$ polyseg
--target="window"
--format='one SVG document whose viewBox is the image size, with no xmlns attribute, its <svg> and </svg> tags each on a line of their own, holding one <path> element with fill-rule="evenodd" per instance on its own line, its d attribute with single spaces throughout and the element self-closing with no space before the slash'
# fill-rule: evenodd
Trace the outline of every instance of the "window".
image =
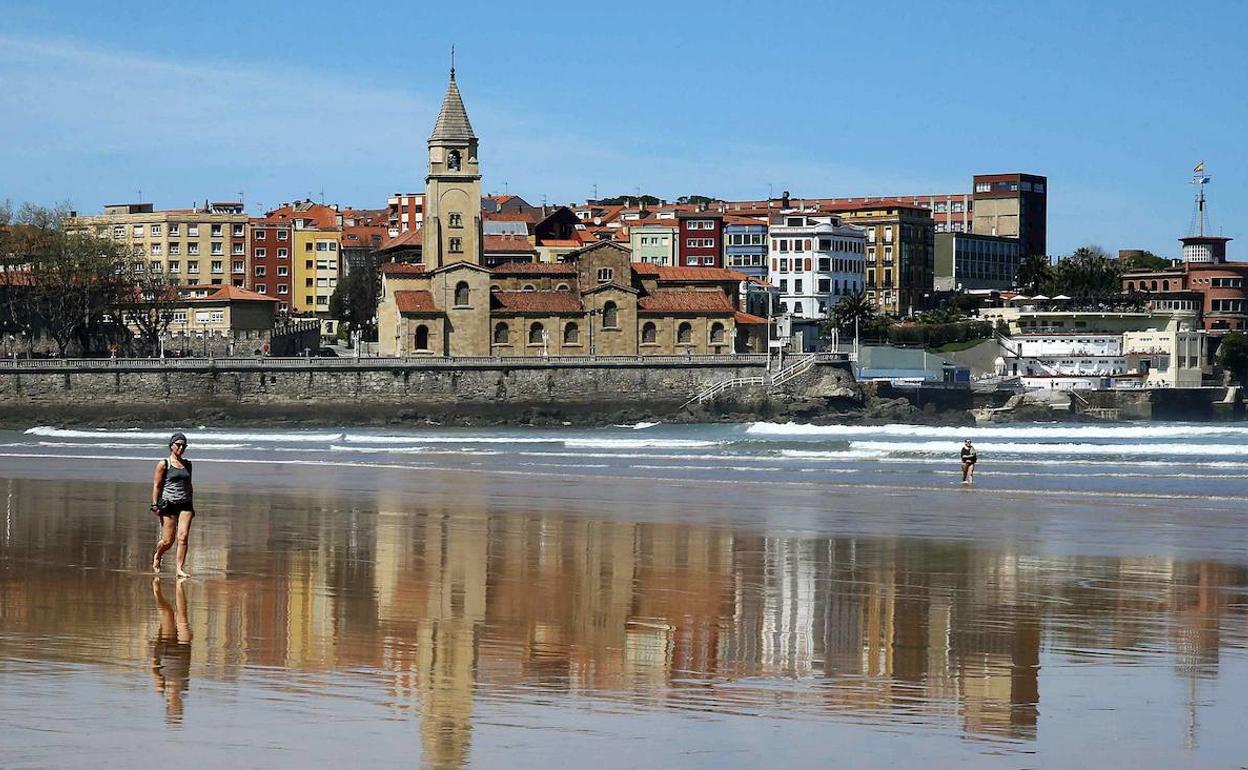
<svg viewBox="0 0 1248 770">
<path fill-rule="evenodd" d="M 818 270 L 826 272 L 831 270 L 831 259 L 826 257 L 821 257 L 818 261 Z"/>
<path fill-rule="evenodd" d="M 199 274 L 199 263 L 196 259 L 192 261 L 188 261 L 188 274 Z"/>
<path fill-rule="evenodd" d="M 422 324 L 417 327 L 415 334 L 415 349 L 419 351 L 425 351 L 429 349 L 429 330 L 427 326 Z"/>
<path fill-rule="evenodd" d="M 279 241 L 287 241 L 289 236 L 289 232 L 280 229 L 277 233 L 277 237 Z"/>
<path fill-rule="evenodd" d="M 316 305 L 328 305 L 328 296 L 316 296 Z"/>
<path fill-rule="evenodd" d="M 266 267 L 262 265 L 256 265 L 255 268 L 255 275 L 258 277 L 262 277 L 266 276 Z"/>
<path fill-rule="evenodd" d="M 162 244 L 158 243 L 154 243 L 150 245 L 150 254 L 153 256 L 162 256 Z"/>
<path fill-rule="evenodd" d="M 220 260 L 213 260 L 211 263 L 211 272 L 214 274 L 219 274 L 223 273 L 223 262 Z"/>
<path fill-rule="evenodd" d="M 598 268 L 597 275 L 597 279 L 599 283 L 606 283 L 612 281 L 614 276 L 613 268 L 608 267 Z"/>
<path fill-rule="evenodd" d="M 150 227 L 150 234 L 154 237 L 161 236 L 163 229 L 161 224 L 152 224 Z"/>
<path fill-rule="evenodd" d="M 799 278 L 794 280 L 794 293 L 799 294 L 803 292 L 803 279 Z"/>
<path fill-rule="evenodd" d="M 305 280 L 305 288 L 314 286 L 314 279 L 308 276 Z"/>
<path fill-rule="evenodd" d="M 232 255 L 243 255 L 245 252 L 245 245 L 242 243 L 233 243 L 232 246 Z"/>
<path fill-rule="evenodd" d="M 223 233 L 223 226 L 220 224 L 212 224 L 210 232 L 212 237 L 221 237 Z"/>
<path fill-rule="evenodd" d="M 602 324 L 603 328 L 612 329 L 618 328 L 618 308 L 614 302 L 609 301 L 603 306 L 602 315 Z"/>
<path fill-rule="evenodd" d="M 454 303 L 456 307 L 465 307 L 469 306 L 470 296 L 470 289 L 468 283 L 462 281 L 456 284 L 454 292 Z"/>
<path fill-rule="evenodd" d="M 826 278 L 819 278 L 817 285 L 817 289 L 819 293 L 828 293 L 831 289 L 831 280 Z"/>
<path fill-rule="evenodd" d="M 267 255 L 265 248 L 257 248 L 255 251 L 255 258 L 265 258 Z"/>
<path fill-rule="evenodd" d="M 222 242 L 211 242 L 211 255 L 223 255 L 224 251 Z"/>
<path fill-rule="evenodd" d="M 543 344 L 545 333 L 544 326 L 539 322 L 533 322 L 529 328 L 528 339 L 529 345 L 539 345 Z"/>
<path fill-rule="evenodd" d="M 144 234 L 144 225 L 140 224 L 136 224 L 132 226 L 132 233 L 133 237 L 142 237 Z"/>
<path fill-rule="evenodd" d="M 725 328 L 723 324 L 719 322 L 715 322 L 711 327 L 710 334 L 710 342 L 714 345 L 722 345 L 725 340 Z"/>
<path fill-rule="evenodd" d="M 328 251 L 328 243 L 325 241 L 318 241 L 315 245 L 316 251 Z"/>
<path fill-rule="evenodd" d="M 457 237 L 448 238 L 449 242 L 449 252 L 454 253 L 462 253 L 462 239 Z"/>
<path fill-rule="evenodd" d="M 168 273 L 180 273 L 180 261 L 170 261 L 168 264 Z"/>
<path fill-rule="evenodd" d="M 497 345 L 504 345 L 509 343 L 509 328 L 507 324 L 500 321 L 494 328 L 493 339 L 493 343 Z"/>
<path fill-rule="evenodd" d="M 278 295 L 284 295 L 288 294 L 288 284 L 278 284 Z"/>
<path fill-rule="evenodd" d="M 260 294 L 267 294 L 267 286 L 264 284 L 255 284 L 255 291 Z"/>
<path fill-rule="evenodd" d="M 288 276 L 288 272 L 289 270 L 288 266 L 282 265 L 283 266 L 278 266 L 277 271 L 277 275 L 280 277 Z"/>
<path fill-rule="evenodd" d="M 829 239 L 819 239 L 819 250 L 824 251 L 829 251 L 833 249 L 832 241 Z"/>
<path fill-rule="evenodd" d="M 687 345 L 692 344 L 692 325 L 688 322 L 681 322 L 677 331 L 677 344 L 682 345 Z"/>
<path fill-rule="evenodd" d="M 261 229 L 256 229 L 253 234 L 254 240 L 266 240 L 266 234 L 265 230 Z"/>
<path fill-rule="evenodd" d="M 244 261 L 240 260 L 236 260 L 232 262 L 232 272 L 237 273 L 241 273 L 245 272 L 245 265 Z"/>
<path fill-rule="evenodd" d="M 657 344 L 657 326 L 652 322 L 646 322 L 643 326 L 641 344 Z"/>
<path fill-rule="evenodd" d="M 244 232 L 244 224 L 237 223 L 232 225 L 232 235 L 235 237 L 243 237 L 245 233 Z"/>
<path fill-rule="evenodd" d="M 975 192 L 980 193 L 985 193 L 991 191 L 991 184 L 987 182 L 976 182 L 975 185 Z"/>
<path fill-rule="evenodd" d="M 462 228 L 462 214 L 459 212 L 450 212 L 448 216 L 449 226 L 453 228 Z"/>
<path fill-rule="evenodd" d="M 563 342 L 564 345 L 580 345 L 579 326 L 574 322 L 570 322 L 564 327 Z"/>
<path fill-rule="evenodd" d="M 288 250 L 285 248 L 278 248 L 277 253 L 277 257 L 280 259 L 288 257 Z"/>
<path fill-rule="evenodd" d="M 199 225 L 196 223 L 192 223 L 187 226 L 188 233 L 188 237 L 199 237 Z"/>
<path fill-rule="evenodd" d="M 168 226 L 168 235 L 172 237 L 180 236 L 180 223 L 170 223 Z"/>
</svg>

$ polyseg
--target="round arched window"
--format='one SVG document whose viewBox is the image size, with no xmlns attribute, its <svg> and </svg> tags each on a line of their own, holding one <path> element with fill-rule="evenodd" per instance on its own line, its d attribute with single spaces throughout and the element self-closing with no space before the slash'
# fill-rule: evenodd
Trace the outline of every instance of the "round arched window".
<svg viewBox="0 0 1248 770">
<path fill-rule="evenodd" d="M 493 339 L 494 344 L 509 344 L 509 328 L 507 324 L 503 322 L 499 322 L 494 328 Z"/>
</svg>

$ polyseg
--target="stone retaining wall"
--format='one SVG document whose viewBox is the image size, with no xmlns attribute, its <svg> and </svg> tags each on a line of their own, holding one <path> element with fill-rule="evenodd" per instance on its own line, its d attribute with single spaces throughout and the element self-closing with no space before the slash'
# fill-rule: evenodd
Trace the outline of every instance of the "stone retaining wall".
<svg viewBox="0 0 1248 770">
<path fill-rule="evenodd" d="M 304 367 L 236 368 L 221 365 L 153 369 L 112 365 L 98 370 L 0 370 L 0 406 L 11 422 L 28 422 L 32 419 L 88 421 L 106 418 L 141 420 L 168 419 L 177 415 L 250 419 L 331 419 L 368 420 L 471 417 L 485 421 L 519 421 L 537 414 L 548 419 L 605 420 L 617 415 L 659 415 L 677 412 L 682 403 L 718 380 L 763 374 L 759 363 L 612 364 L 587 362 L 582 365 L 476 365 L 454 368 L 397 362 L 357 368 L 311 363 Z M 820 364 L 806 383 L 815 384 L 826 374 L 837 382 L 853 381 L 846 364 Z"/>
</svg>

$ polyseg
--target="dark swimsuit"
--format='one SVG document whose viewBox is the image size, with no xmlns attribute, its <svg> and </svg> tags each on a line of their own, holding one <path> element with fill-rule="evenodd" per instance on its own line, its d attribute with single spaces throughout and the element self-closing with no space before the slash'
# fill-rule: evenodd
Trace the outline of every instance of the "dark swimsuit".
<svg viewBox="0 0 1248 770">
<path fill-rule="evenodd" d="M 191 478 L 191 465 L 189 461 L 183 461 L 184 467 L 180 468 L 171 465 L 168 460 L 165 460 L 165 473 L 160 498 L 163 504 L 160 509 L 160 516 L 176 516 L 184 511 L 193 511 L 193 490 Z"/>
</svg>

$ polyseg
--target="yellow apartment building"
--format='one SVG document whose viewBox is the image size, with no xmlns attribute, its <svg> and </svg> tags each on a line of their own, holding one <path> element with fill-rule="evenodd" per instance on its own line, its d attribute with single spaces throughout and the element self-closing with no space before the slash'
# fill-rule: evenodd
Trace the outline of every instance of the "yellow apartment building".
<svg viewBox="0 0 1248 770">
<path fill-rule="evenodd" d="M 205 284 L 244 287 L 249 274 L 248 221 L 241 202 L 205 202 L 200 208 L 156 211 L 151 203 L 105 205 L 103 214 L 82 216 L 72 211 L 65 221 L 66 228 L 113 240 L 121 244 L 134 261 L 136 269 L 158 271 L 166 274 L 173 285 Z"/>
<path fill-rule="evenodd" d="M 327 334 L 334 334 L 333 321 L 328 321 L 329 299 L 336 288 L 340 272 L 340 231 L 296 227 L 293 232 L 293 250 L 291 261 L 293 275 L 290 300 L 290 311 L 298 313 L 314 313 L 326 320 L 330 325 L 322 331 Z"/>
</svg>

